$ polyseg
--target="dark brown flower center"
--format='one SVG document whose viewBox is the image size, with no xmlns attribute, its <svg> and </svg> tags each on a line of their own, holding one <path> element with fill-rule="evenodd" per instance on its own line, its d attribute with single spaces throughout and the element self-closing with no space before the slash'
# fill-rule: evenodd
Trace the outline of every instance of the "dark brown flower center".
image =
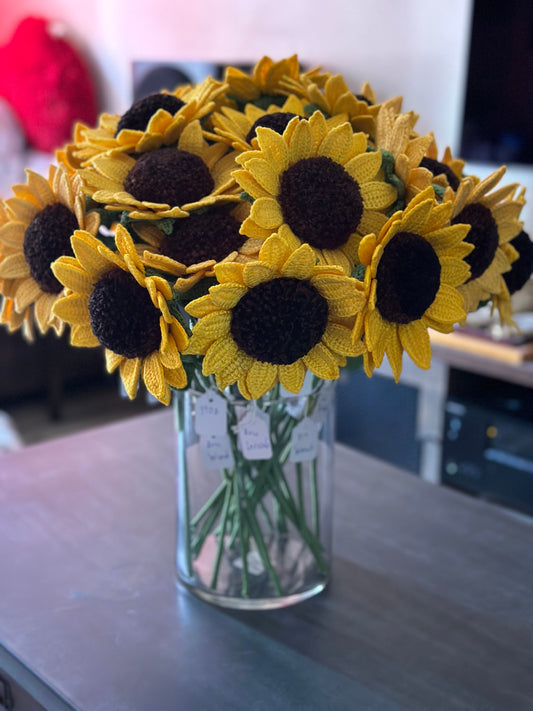
<svg viewBox="0 0 533 711">
<path fill-rule="evenodd" d="M 161 253 L 174 259 L 188 266 L 212 259 L 220 261 L 242 246 L 245 240 L 244 236 L 239 233 L 240 223 L 224 209 L 220 208 L 200 213 L 193 213 L 188 217 L 176 220 L 172 233 L 163 239 L 160 249 Z"/>
<path fill-rule="evenodd" d="M 106 273 L 97 281 L 89 298 L 88 306 L 92 331 L 103 346 L 117 354 L 127 358 L 142 358 L 159 349 L 161 339 L 160 322 L 160 312 L 153 304 L 147 289 L 143 288 L 129 272 L 116 268 Z"/>
<path fill-rule="evenodd" d="M 194 154 L 174 148 L 167 147 L 142 154 L 129 172 L 124 182 L 124 189 L 136 199 L 140 201 L 178 206 L 197 201 L 211 192 L 214 186 L 214 181 L 207 166 L 201 158 Z"/>
<path fill-rule="evenodd" d="M 525 231 L 521 231 L 510 243 L 518 251 L 519 257 L 511 264 L 511 270 L 502 274 L 509 291 L 511 295 L 522 288 L 530 278 L 533 271 L 533 243 L 528 235 Z"/>
<path fill-rule="evenodd" d="M 362 94 L 355 94 L 356 98 L 361 102 L 365 102 L 368 106 L 372 106 L 373 105 L 370 99 L 367 98 L 367 97 Z"/>
<path fill-rule="evenodd" d="M 345 244 L 352 233 L 358 228 L 363 212 L 363 201 L 358 184 L 340 165 L 328 157 L 320 156 L 303 159 L 291 166 L 282 174 L 279 201 L 284 219 L 298 238 L 318 249 L 335 249 Z"/>
<path fill-rule="evenodd" d="M 65 206 L 59 202 L 47 206 L 35 216 L 25 231 L 23 249 L 25 259 L 30 269 L 31 275 L 43 292 L 54 294 L 60 293 L 63 287 L 54 275 L 51 269 L 51 264 L 62 255 L 73 256 L 70 238 L 79 225 L 75 215 Z"/>
<path fill-rule="evenodd" d="M 164 93 L 154 93 L 138 100 L 121 116 L 116 129 L 115 136 L 119 134 L 121 130 L 125 129 L 145 131 L 152 116 L 160 109 L 162 109 L 173 115 L 186 104 L 182 100 L 173 95 Z"/>
<path fill-rule="evenodd" d="M 449 186 L 455 191 L 458 189 L 460 182 L 459 178 L 455 174 L 449 166 L 434 159 L 428 157 L 424 157 L 419 165 L 429 170 L 433 176 L 444 174 L 448 181 Z"/>
<path fill-rule="evenodd" d="M 281 135 L 290 121 L 298 115 L 290 112 L 273 112 L 275 113 L 266 114 L 255 121 L 245 139 L 248 144 L 256 135 L 256 130 L 258 126 L 269 128 Z"/>
<path fill-rule="evenodd" d="M 437 255 L 429 243 L 420 235 L 408 232 L 398 232 L 385 247 L 377 268 L 376 305 L 383 319 L 398 324 L 405 324 L 420 319 L 433 302 L 440 286 L 441 266 Z"/>
<path fill-rule="evenodd" d="M 293 278 L 279 278 L 259 284 L 246 293 L 232 310 L 231 323 L 231 333 L 235 342 L 245 353 L 259 361 L 280 365 L 291 364 L 308 353 L 321 339 L 327 325 L 328 317 L 328 306 L 327 301 L 310 282 Z"/>
<path fill-rule="evenodd" d="M 452 220 L 452 224 L 467 224 L 471 226 L 465 240 L 474 245 L 474 249 L 464 258 L 471 268 L 471 275 L 468 281 L 475 279 L 482 275 L 493 262 L 499 243 L 498 229 L 490 209 L 479 203 L 473 203 L 468 205 Z"/>
</svg>

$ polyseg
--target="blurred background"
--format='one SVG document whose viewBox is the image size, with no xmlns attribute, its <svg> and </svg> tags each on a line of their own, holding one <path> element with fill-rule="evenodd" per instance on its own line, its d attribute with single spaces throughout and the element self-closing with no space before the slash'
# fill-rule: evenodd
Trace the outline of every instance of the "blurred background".
<svg viewBox="0 0 533 711">
<path fill-rule="evenodd" d="M 9 197 L 11 184 L 24 181 L 25 166 L 46 174 L 58 137 L 67 142 L 74 120 L 89 122 L 100 112 L 123 113 L 140 94 L 186 81 L 199 81 L 208 74 L 221 74 L 225 65 L 251 66 L 265 53 L 276 60 L 298 53 L 300 64 L 342 74 L 355 93 L 368 80 L 379 101 L 401 94 L 404 108 L 419 114 L 418 133 L 434 132 L 441 156 L 446 146 L 467 161 L 467 171 L 483 178 L 503 162 L 509 166 L 504 182 L 520 182 L 533 194 L 532 102 L 533 52 L 533 14 L 530 0 L 449 0 L 445 4 L 418 0 L 329 1 L 327 5 L 317 0 L 230 0 L 222 5 L 212 0 L 191 3 L 151 0 L 149 6 L 136 0 L 48 0 L 45 10 L 41 0 L 0 1 L 0 197 Z M 508 344 L 508 334 L 497 333 L 488 313 L 473 328 L 484 329 L 481 350 L 470 343 L 437 345 L 429 375 L 407 367 L 398 386 L 385 371 L 370 380 L 360 372 L 343 374 L 339 389 L 339 439 L 392 462 L 419 475 L 495 501 L 521 513 L 533 513 L 533 463 L 532 348 L 533 291 L 530 283 L 517 298 L 515 309 L 522 314 L 523 337 Z M 122 398 L 117 379 L 104 373 L 103 356 L 97 349 L 70 349 L 67 338 L 48 337 L 30 346 L 18 335 L 0 331 L 0 450 L 21 446 L 157 407 L 142 395 L 133 403 Z M 46 37 L 23 22 L 30 18 L 46 19 Z M 532 200 L 521 214 L 529 235 L 533 226 Z M 380 435 L 384 428 L 397 437 L 384 454 Z M 59 52 L 49 38 L 62 39 L 69 48 Z"/>
</svg>

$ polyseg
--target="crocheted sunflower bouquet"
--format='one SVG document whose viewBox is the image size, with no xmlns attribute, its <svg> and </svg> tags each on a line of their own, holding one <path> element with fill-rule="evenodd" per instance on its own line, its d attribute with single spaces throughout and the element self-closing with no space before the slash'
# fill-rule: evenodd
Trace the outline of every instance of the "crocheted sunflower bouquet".
<svg viewBox="0 0 533 711">
<path fill-rule="evenodd" d="M 262 404 L 280 393 L 298 394 L 309 379 L 312 387 L 337 379 L 341 369 L 358 359 L 370 377 L 386 355 L 396 379 L 401 375 L 403 351 L 422 369 L 431 367 L 430 329 L 448 333 L 482 303 L 491 302 L 503 322 L 512 322 L 510 295 L 528 280 L 532 267 L 532 245 L 519 220 L 525 193 L 516 184 L 503 185 L 504 166 L 483 180 L 464 174 L 464 162 L 446 149 L 440 156 L 433 136 L 416 133 L 417 114 L 403 110 L 400 96 L 380 103 L 368 83 L 355 95 L 340 75 L 301 70 L 296 56 L 276 62 L 264 56 L 249 74 L 229 66 L 222 82 L 209 78 L 195 86 L 184 86 L 142 98 L 121 116 L 102 114 L 97 127 L 77 124 L 72 142 L 58 150 L 48 178 L 29 172 L 26 184 L 13 187 L 14 196 L 0 204 L 0 291 L 3 296 L 1 322 L 32 339 L 35 330 L 61 332 L 69 323 L 72 346 L 103 347 L 108 371 L 118 370 L 127 393 L 134 398 L 141 380 L 157 399 L 168 405 L 173 390 L 214 391 Z M 300 418 L 278 418 L 274 450 L 279 461 Z M 217 497 L 218 527 L 222 515 L 231 520 L 230 480 L 228 476 Z M 297 503 L 286 495 L 281 514 L 298 524 Z M 310 527 L 306 534 L 311 548 L 316 547 Z M 250 487 L 259 474 L 249 473 Z"/>
</svg>

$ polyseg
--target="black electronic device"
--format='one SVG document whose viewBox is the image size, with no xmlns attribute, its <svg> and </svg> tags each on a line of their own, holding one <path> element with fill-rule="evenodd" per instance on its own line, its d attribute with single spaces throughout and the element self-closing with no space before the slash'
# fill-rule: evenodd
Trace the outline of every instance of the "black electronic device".
<svg viewBox="0 0 533 711">
<path fill-rule="evenodd" d="M 477 399 L 450 396 L 446 404 L 442 459 L 442 483 L 533 515 L 533 411 L 531 390 L 524 389 L 523 399 L 514 393 L 508 397 L 502 397 L 486 395 Z"/>
</svg>

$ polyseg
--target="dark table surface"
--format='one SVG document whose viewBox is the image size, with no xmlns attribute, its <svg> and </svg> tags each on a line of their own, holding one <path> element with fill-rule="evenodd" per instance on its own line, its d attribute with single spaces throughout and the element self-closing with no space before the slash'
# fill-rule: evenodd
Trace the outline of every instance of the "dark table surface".
<svg viewBox="0 0 533 711">
<path fill-rule="evenodd" d="M 521 711 L 533 709 L 533 524 L 497 507 L 427 483 L 410 474 L 344 447 L 337 447 L 333 579 L 326 593 L 296 606 L 270 612 L 235 612 L 212 607 L 176 586 L 174 570 L 175 520 L 174 440 L 171 412 L 158 412 L 0 457 L 0 667 L 48 709 L 89 711 L 166 710 L 237 711 L 317 710 Z"/>
</svg>

